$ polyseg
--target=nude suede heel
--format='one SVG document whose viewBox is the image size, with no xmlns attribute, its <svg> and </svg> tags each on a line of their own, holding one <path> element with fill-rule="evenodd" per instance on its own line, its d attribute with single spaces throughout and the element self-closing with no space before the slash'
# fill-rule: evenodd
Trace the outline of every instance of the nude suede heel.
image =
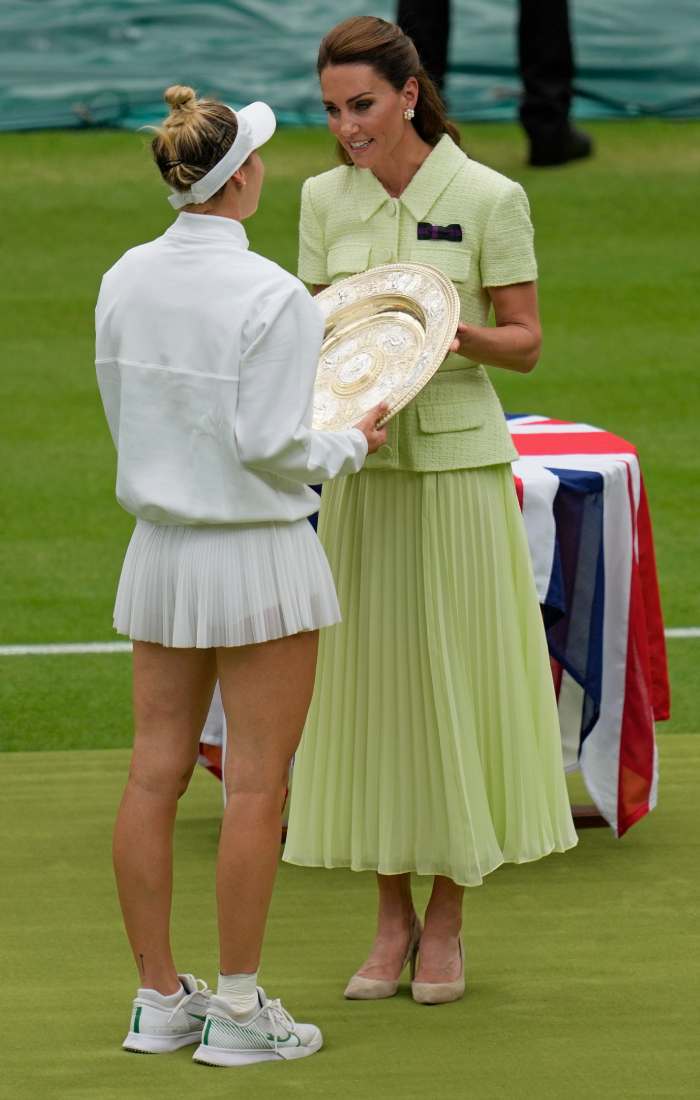
<svg viewBox="0 0 700 1100">
<path fill-rule="evenodd" d="M 383 999 L 394 996 L 399 988 L 400 976 L 395 980 L 386 980 L 366 978 L 356 973 L 349 981 L 344 992 L 344 997 L 348 999 L 365 1000 Z M 407 952 L 401 966 L 401 974 L 409 963 L 412 984 L 415 976 L 417 955 L 422 928 L 416 917 L 412 928 L 411 935 Z"/>
<path fill-rule="evenodd" d="M 413 1000 L 417 1003 L 429 1005 L 447 1003 L 461 999 L 465 991 L 464 960 L 463 940 L 459 937 L 459 946 L 461 965 L 461 974 L 455 981 L 433 983 L 412 981 L 411 988 Z"/>
</svg>

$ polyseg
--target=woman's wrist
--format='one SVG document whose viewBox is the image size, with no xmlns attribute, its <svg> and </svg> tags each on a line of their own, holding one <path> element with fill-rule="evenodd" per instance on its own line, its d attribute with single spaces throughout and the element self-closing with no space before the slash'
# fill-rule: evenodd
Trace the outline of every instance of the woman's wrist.
<svg viewBox="0 0 700 1100">
<path fill-rule="evenodd" d="M 521 372 L 528 372 L 535 365 L 539 351 L 539 339 L 523 325 L 481 326 L 460 322 L 458 336 L 460 345 L 457 353 L 469 361 Z"/>
<path fill-rule="evenodd" d="M 474 337 L 476 326 L 460 322 L 459 333 L 460 348 L 457 353 L 466 357 L 470 357 L 469 349 Z"/>
<path fill-rule="evenodd" d="M 480 354 L 484 349 L 480 346 L 479 335 L 480 330 L 479 326 L 460 322 L 459 333 L 459 347 L 456 353 L 471 362 L 481 362 Z"/>
</svg>

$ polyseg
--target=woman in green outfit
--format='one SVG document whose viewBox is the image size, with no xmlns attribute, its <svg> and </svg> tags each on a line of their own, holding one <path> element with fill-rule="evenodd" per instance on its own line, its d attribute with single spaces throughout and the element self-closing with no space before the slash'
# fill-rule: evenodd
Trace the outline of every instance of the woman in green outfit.
<svg viewBox="0 0 700 1100">
<path fill-rule="evenodd" d="M 296 762 L 285 859 L 296 864 L 376 870 L 379 890 L 378 932 L 369 957 L 346 988 L 346 996 L 363 1000 L 395 994 L 403 967 L 419 953 L 412 996 L 425 1004 L 458 999 L 465 989 L 461 933 L 463 889 L 505 862 L 527 862 L 577 844 L 564 781 L 557 713 L 543 628 L 509 462 L 516 457 L 498 400 L 482 364 L 526 373 L 536 365 L 540 343 L 533 236 L 526 196 L 519 185 L 466 157 L 411 41 L 398 27 L 377 18 L 360 16 L 337 25 L 321 42 L 318 67 L 329 126 L 338 139 L 342 166 L 306 181 L 302 194 L 299 277 L 318 288 L 381 263 L 422 260 L 439 268 L 456 284 L 460 298 L 459 353 L 450 355 L 418 398 L 390 422 L 387 441 L 353 478 L 339 478 L 324 490 L 319 531 L 335 576 L 345 621 L 322 638 L 315 695 Z M 411 898 L 410 872 L 435 877 L 422 929 Z M 496 327 L 486 326 L 491 307 Z"/>
</svg>

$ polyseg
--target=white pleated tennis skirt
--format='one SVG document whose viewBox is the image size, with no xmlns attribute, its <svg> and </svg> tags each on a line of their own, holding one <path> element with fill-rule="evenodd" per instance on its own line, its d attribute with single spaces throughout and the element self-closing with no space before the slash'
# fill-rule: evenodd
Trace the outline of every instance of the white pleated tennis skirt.
<svg viewBox="0 0 700 1100">
<path fill-rule="evenodd" d="M 290 523 L 218 526 L 178 526 L 160 525 L 138 519 L 127 550 L 118 587 L 114 612 L 114 630 L 131 638 L 171 647 L 206 648 L 253 644 L 330 625 L 341 620 L 333 578 L 324 551 L 313 528 L 306 519 Z"/>
</svg>

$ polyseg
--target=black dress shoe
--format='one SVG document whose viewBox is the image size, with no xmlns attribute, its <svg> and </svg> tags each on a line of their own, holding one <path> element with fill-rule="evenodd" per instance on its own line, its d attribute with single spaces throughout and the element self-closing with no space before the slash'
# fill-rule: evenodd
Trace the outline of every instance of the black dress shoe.
<svg viewBox="0 0 700 1100">
<path fill-rule="evenodd" d="M 589 135 L 572 127 L 568 127 L 565 131 L 555 137 L 548 134 L 546 138 L 542 137 L 530 136 L 530 152 L 528 163 L 532 166 L 543 167 L 561 165 L 570 161 L 591 156 L 593 151 L 593 143 Z"/>
</svg>

